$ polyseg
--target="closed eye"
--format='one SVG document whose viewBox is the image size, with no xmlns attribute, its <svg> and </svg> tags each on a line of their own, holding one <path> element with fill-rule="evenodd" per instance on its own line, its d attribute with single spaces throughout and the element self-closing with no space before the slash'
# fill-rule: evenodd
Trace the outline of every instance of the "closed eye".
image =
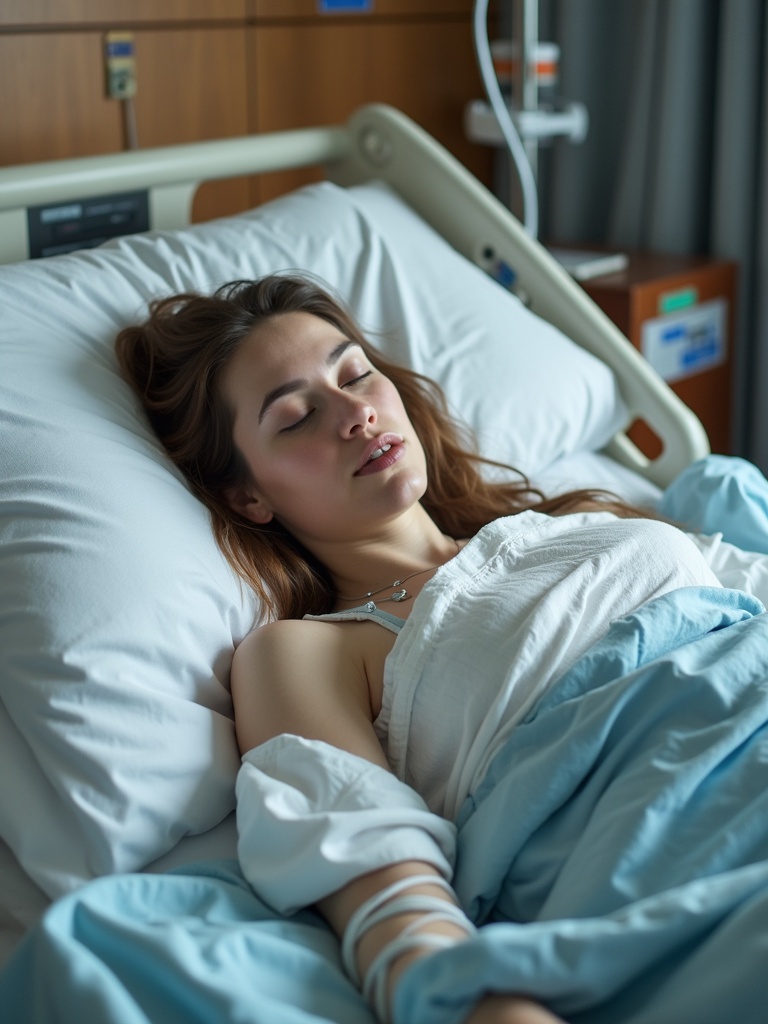
<svg viewBox="0 0 768 1024">
<path fill-rule="evenodd" d="M 305 415 L 294 423 L 281 429 L 279 433 L 289 433 L 301 429 L 309 420 L 315 411 L 313 407 Z M 354 387 L 362 382 L 373 374 L 374 370 L 369 370 L 355 377 L 341 385 L 342 388 L 347 388 Z"/>
<path fill-rule="evenodd" d="M 278 433 L 288 433 L 299 429 L 306 424 L 314 412 L 316 410 L 311 409 L 300 419 L 294 423 L 281 429 Z"/>
<path fill-rule="evenodd" d="M 345 384 L 341 386 L 345 388 L 352 387 L 360 383 L 373 374 L 374 370 L 369 370 L 364 373 L 360 375 L 345 383 Z"/>
</svg>

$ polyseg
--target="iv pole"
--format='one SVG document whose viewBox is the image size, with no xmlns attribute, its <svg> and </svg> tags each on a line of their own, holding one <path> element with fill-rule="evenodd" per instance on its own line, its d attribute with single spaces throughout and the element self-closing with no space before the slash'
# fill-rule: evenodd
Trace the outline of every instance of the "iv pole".
<svg viewBox="0 0 768 1024">
<path fill-rule="evenodd" d="M 535 50 L 539 35 L 538 0 L 516 0 L 513 4 L 513 39 L 519 40 L 520 54 L 517 69 L 515 87 L 515 95 L 520 97 L 519 106 L 520 114 L 524 117 L 527 112 L 532 112 L 538 110 L 538 93 L 536 75 L 530 72 L 535 58 Z M 523 134 L 523 145 L 534 179 L 538 178 L 538 140 L 535 136 Z"/>
<path fill-rule="evenodd" d="M 477 141 L 495 145 L 501 142 L 507 146 L 517 171 L 523 198 L 523 223 L 527 232 L 536 239 L 538 233 L 538 195 L 536 181 L 539 140 L 562 135 L 574 142 L 582 142 L 587 135 L 588 117 L 586 109 L 582 103 L 570 103 L 557 110 L 539 109 L 537 79 L 534 58 L 538 41 L 538 0 L 515 0 L 513 7 L 513 38 L 519 39 L 520 53 L 517 70 L 516 95 L 519 99 L 517 108 L 511 110 L 502 94 L 494 67 L 488 35 L 487 22 L 489 0 L 475 0 L 473 16 L 473 34 L 477 59 L 488 102 L 474 101 L 467 106 L 465 113 L 465 126 L 468 137 Z"/>
</svg>

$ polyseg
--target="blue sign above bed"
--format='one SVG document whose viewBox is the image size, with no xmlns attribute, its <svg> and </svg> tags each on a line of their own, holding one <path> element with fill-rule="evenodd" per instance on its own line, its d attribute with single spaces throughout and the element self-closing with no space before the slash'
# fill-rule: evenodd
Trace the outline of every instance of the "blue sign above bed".
<svg viewBox="0 0 768 1024">
<path fill-rule="evenodd" d="M 351 12 L 360 13 L 371 12 L 373 9 L 373 0 L 318 0 L 318 9 L 320 13 L 344 13 Z"/>
</svg>

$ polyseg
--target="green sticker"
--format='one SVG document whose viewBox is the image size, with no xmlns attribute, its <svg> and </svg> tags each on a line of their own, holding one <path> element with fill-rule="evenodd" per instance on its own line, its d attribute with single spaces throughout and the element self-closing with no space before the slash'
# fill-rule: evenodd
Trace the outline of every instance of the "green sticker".
<svg viewBox="0 0 768 1024">
<path fill-rule="evenodd" d="M 669 292 L 661 295 L 659 299 L 659 314 L 666 314 L 697 305 L 699 300 L 698 289 L 692 286 L 672 292 Z"/>
</svg>

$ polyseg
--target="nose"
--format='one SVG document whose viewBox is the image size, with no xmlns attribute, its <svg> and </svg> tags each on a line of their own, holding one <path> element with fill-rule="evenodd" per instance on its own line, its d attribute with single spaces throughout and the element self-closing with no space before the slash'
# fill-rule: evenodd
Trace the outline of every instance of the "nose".
<svg viewBox="0 0 768 1024">
<path fill-rule="evenodd" d="M 365 399 L 346 392 L 341 392 L 338 423 L 341 436 L 345 438 L 352 438 L 364 432 L 367 428 L 376 424 L 377 416 L 375 408 Z"/>
</svg>

